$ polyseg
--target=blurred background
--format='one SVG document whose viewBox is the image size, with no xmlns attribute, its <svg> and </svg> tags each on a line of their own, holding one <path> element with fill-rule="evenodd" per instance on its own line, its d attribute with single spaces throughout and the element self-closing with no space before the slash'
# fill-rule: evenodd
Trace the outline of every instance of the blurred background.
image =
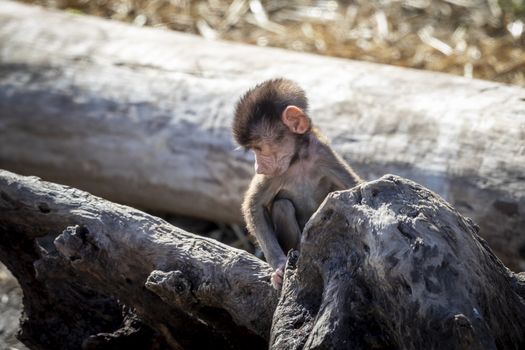
<svg viewBox="0 0 525 350">
<path fill-rule="evenodd" d="M 23 2 L 129 22 L 139 26 L 152 26 L 199 34 L 207 38 L 230 40 L 264 46 L 280 47 L 293 50 L 443 72 L 459 75 L 525 86 L 525 0 L 408 0 L 392 1 L 380 0 L 332 1 L 295 0 L 291 1 L 271 0 L 213 0 L 201 1 L 179 0 L 27 0 Z"/>
</svg>

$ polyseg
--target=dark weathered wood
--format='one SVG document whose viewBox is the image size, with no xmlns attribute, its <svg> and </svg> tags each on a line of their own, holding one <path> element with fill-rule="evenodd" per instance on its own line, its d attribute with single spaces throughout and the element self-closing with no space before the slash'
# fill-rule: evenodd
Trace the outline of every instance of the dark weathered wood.
<svg viewBox="0 0 525 350">
<path fill-rule="evenodd" d="M 155 333 L 151 328 L 146 325 L 130 310 L 124 308 L 124 315 L 122 323 L 118 329 L 110 333 L 99 333 L 91 335 L 82 342 L 82 350 L 109 350 L 132 349 L 154 349 L 158 348 L 163 349 L 167 348 L 182 349 L 181 345 L 173 342 L 171 343 L 159 333 Z"/>
<path fill-rule="evenodd" d="M 477 227 L 432 192 L 406 179 L 390 176 L 330 195 L 306 226 L 299 255 L 291 252 L 280 300 L 268 281 L 271 270 L 267 264 L 247 253 L 183 231 L 159 219 L 131 208 L 115 204 L 72 188 L 0 170 L 0 258 L 18 279 L 25 294 L 21 339 L 33 349 L 120 348 L 141 344 L 179 349 L 266 348 L 268 339 L 273 349 L 395 348 L 520 349 L 525 345 L 525 273 L 515 274 L 506 268 L 476 233 Z"/>
<path fill-rule="evenodd" d="M 311 100 L 311 117 L 364 178 L 373 179 L 385 173 L 394 173 L 415 180 L 439 193 L 465 215 L 473 218 L 481 226 L 481 233 L 505 262 L 515 268 L 525 269 L 525 89 L 439 74 L 237 44 L 213 41 L 174 32 L 136 27 L 95 18 L 45 10 L 3 0 L 0 9 L 0 167 L 81 188 L 109 199 L 138 207 L 173 212 L 227 222 L 241 222 L 240 202 L 252 173 L 251 155 L 236 151 L 228 129 L 233 112 L 232 105 L 241 93 L 254 84 L 270 77 L 283 76 L 297 80 L 306 90 Z"/>
<path fill-rule="evenodd" d="M 183 231 L 160 219 L 131 208 L 114 204 L 75 189 L 42 181 L 34 177 L 22 177 L 0 169 L 0 257 L 19 281 L 24 292 L 25 317 L 22 321 L 22 340 L 34 349 L 64 349 L 77 348 L 84 342 L 89 345 L 108 337 L 108 342 L 123 333 L 89 338 L 92 334 L 116 332 L 123 320 L 117 300 L 133 308 L 139 317 L 159 334 L 163 335 L 167 343 L 180 344 L 184 349 L 229 348 L 264 347 L 269 336 L 271 317 L 277 301 L 277 293 L 269 284 L 270 266 L 249 253 Z"/>
<path fill-rule="evenodd" d="M 378 180 L 367 183 L 352 190 L 330 194 L 305 229 L 299 258 L 287 267 L 282 295 L 274 316 L 271 349 L 497 349 L 521 349 L 525 347 L 525 274 L 511 273 L 492 252 L 484 240 L 477 235 L 477 227 L 435 194 L 415 183 L 396 176 L 385 176 Z"/>
</svg>

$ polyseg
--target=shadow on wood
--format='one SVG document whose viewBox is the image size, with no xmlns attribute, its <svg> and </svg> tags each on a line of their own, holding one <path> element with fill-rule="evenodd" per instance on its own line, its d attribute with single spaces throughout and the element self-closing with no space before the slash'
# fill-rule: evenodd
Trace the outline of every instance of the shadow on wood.
<svg viewBox="0 0 525 350">
<path fill-rule="evenodd" d="M 134 337 L 137 344 L 137 326 L 126 325 L 127 318 L 122 315 L 120 303 L 127 305 L 154 331 L 143 331 L 144 336 L 155 337 L 162 335 L 163 341 L 175 348 L 193 349 L 212 348 L 217 349 L 240 348 L 266 348 L 271 322 L 271 316 L 277 302 L 277 294 L 268 281 L 272 269 L 265 263 L 251 254 L 225 245 L 213 240 L 199 237 L 172 226 L 160 219 L 128 207 L 118 205 L 69 187 L 45 182 L 35 177 L 23 177 L 0 170 L 0 258 L 19 281 L 24 293 L 24 312 L 21 340 L 33 349 L 64 349 L 79 348 L 84 342 L 86 349 L 95 344 L 100 348 L 105 340 L 115 343 L 115 338 Z M 169 279 L 162 279 L 161 275 L 169 275 Z M 119 330 L 123 322 L 126 331 Z M 95 338 L 89 336 L 106 333 Z"/>
<path fill-rule="evenodd" d="M 507 270 L 477 234 L 477 227 L 432 192 L 406 179 L 390 176 L 330 195 L 308 223 L 304 231 L 301 254 L 289 260 L 280 299 L 269 283 L 270 266 L 250 254 L 183 231 L 160 219 L 131 208 L 112 203 L 79 190 L 0 170 L 0 258 L 19 280 L 25 295 L 21 339 L 33 349 L 109 349 L 132 344 L 148 347 L 154 344 L 175 349 L 255 349 L 270 346 L 274 349 L 397 348 L 517 349 L 525 345 L 525 276 Z"/>
<path fill-rule="evenodd" d="M 517 349 L 525 347 L 525 274 L 516 275 L 507 269 L 477 234 L 478 227 L 469 219 L 463 217 L 437 195 L 415 183 L 399 177 L 389 175 L 350 190 L 331 193 L 304 229 L 301 252 L 297 262 L 287 268 L 282 295 L 273 320 L 271 349 L 370 349 L 374 348 L 407 349 Z"/>
</svg>

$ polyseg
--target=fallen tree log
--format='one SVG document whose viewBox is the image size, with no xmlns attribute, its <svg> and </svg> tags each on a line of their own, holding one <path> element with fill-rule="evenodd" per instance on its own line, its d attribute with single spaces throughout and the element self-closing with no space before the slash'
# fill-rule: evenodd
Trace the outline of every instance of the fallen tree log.
<svg viewBox="0 0 525 350">
<path fill-rule="evenodd" d="M 263 79 L 283 75 L 298 81 L 311 97 L 311 115 L 341 153 L 364 178 L 374 178 L 388 172 L 411 178 L 437 192 L 481 226 L 481 233 L 510 267 L 525 269 L 525 133 L 525 89 L 446 75 L 237 44 L 205 40 L 194 36 L 148 28 L 140 28 L 95 18 L 50 11 L 4 0 L 0 9 L 0 167 L 78 187 L 112 200 L 143 208 L 173 212 L 225 222 L 241 222 L 240 202 L 252 173 L 251 156 L 234 150 L 229 130 L 233 103 L 244 90 Z"/>
<path fill-rule="evenodd" d="M 264 347 L 269 333 L 272 313 L 277 301 L 277 295 L 269 283 L 270 267 L 255 256 L 212 240 L 189 234 L 157 218 L 128 207 L 117 205 L 75 189 L 42 181 L 34 177 L 22 177 L 0 170 L 0 259 L 19 281 L 24 293 L 24 318 L 21 324 L 21 340 L 33 349 L 63 349 L 80 348 L 81 344 L 101 343 L 107 337 L 89 338 L 98 334 L 118 332 L 119 324 L 125 321 L 117 300 L 132 308 L 147 325 L 185 349 L 226 348 Z"/>
<path fill-rule="evenodd" d="M 287 266 L 282 294 L 276 309 L 278 295 L 269 284 L 270 266 L 247 253 L 182 231 L 159 219 L 130 208 L 108 202 L 75 189 L 0 170 L 0 258 L 19 280 L 24 292 L 24 312 L 21 339 L 33 349 L 103 349 L 118 348 L 124 344 L 151 344 L 159 336 L 164 346 L 176 349 L 225 348 L 238 349 L 267 347 L 268 338 L 272 349 L 400 348 L 517 349 L 525 347 L 525 274 L 515 274 L 508 270 L 477 235 L 475 226 L 432 192 L 410 181 L 394 176 L 387 176 L 346 191 L 331 194 L 305 227 L 300 257 L 294 253 Z"/>
</svg>

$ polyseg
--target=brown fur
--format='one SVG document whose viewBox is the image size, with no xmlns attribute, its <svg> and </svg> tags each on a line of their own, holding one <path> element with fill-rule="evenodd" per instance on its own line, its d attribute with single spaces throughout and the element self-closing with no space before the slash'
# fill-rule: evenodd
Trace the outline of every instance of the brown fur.
<svg viewBox="0 0 525 350">
<path fill-rule="evenodd" d="M 256 174 L 245 196 L 242 209 L 249 231 L 256 236 L 267 260 L 276 271 L 272 276 L 272 283 L 279 288 L 282 278 L 282 267 L 286 259 L 285 253 L 290 249 L 299 249 L 300 237 L 305 224 L 324 199 L 328 193 L 353 187 L 361 181 L 350 166 L 337 154 L 332 149 L 324 138 L 311 124 L 311 120 L 306 114 L 307 102 L 304 91 L 294 83 L 285 79 L 275 79 L 264 82 L 249 90 L 238 102 L 232 127 L 235 140 L 244 148 L 251 148 L 261 140 L 268 141 L 277 152 L 281 149 L 289 162 L 283 172 L 270 175 Z M 309 125 L 304 134 L 296 134 L 282 122 L 283 112 L 289 106 L 296 106 L 305 112 L 299 118 L 307 118 Z M 281 142 L 280 137 L 289 141 Z"/>
<path fill-rule="evenodd" d="M 242 147 L 249 148 L 254 139 L 259 136 L 254 131 L 262 124 L 267 124 L 271 125 L 275 128 L 279 123 L 282 113 L 287 106 L 294 105 L 300 108 L 306 113 L 308 105 L 305 93 L 297 84 L 289 80 L 281 78 L 266 81 L 247 91 L 240 99 L 237 103 L 232 128 L 234 139 Z"/>
</svg>

